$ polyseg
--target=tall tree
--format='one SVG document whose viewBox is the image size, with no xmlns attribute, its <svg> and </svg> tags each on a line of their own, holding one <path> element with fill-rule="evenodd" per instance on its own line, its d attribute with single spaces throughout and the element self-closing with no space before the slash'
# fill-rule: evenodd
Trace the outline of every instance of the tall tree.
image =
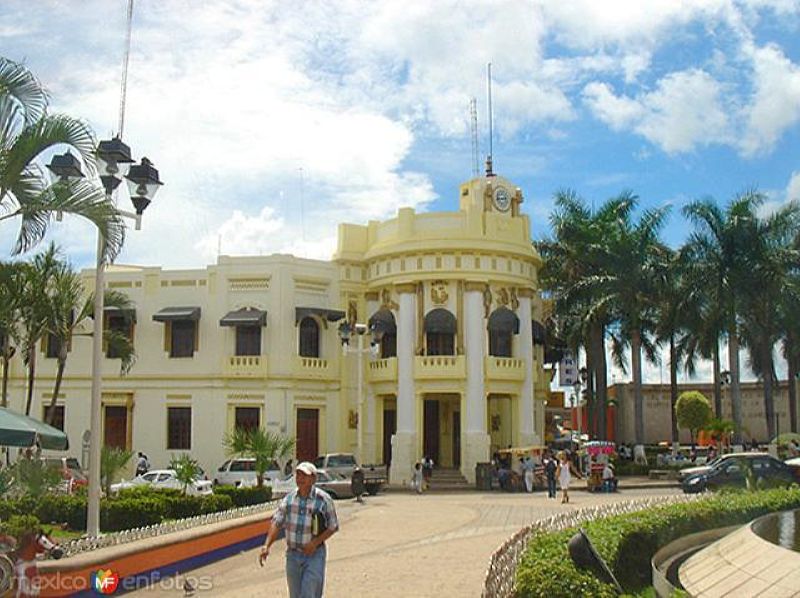
<svg viewBox="0 0 800 598">
<path fill-rule="evenodd" d="M 53 149 L 69 148 L 76 152 L 91 177 L 96 174 L 94 154 L 96 143 L 92 130 L 82 121 L 63 115 L 48 115 L 49 98 L 40 81 L 23 65 L 0 56 L 0 210 L 0 222 L 16 218 L 20 219 L 19 233 L 13 250 L 15 254 L 27 251 L 43 239 L 50 223 L 51 216 L 58 212 L 82 216 L 97 226 L 104 242 L 104 256 L 111 261 L 118 253 L 124 241 L 125 226 L 111 202 L 94 179 L 84 179 L 77 182 L 53 181 L 42 161 L 45 154 Z"/>
<path fill-rule="evenodd" d="M 694 225 L 695 229 L 690 236 L 685 249 L 690 253 L 696 280 L 705 281 L 712 301 L 719 311 L 728 343 L 728 362 L 731 380 L 730 387 L 732 414 L 735 427 L 735 442 L 741 442 L 742 424 L 742 410 L 739 355 L 742 332 L 741 323 L 745 306 L 745 295 L 750 289 L 751 278 L 749 252 L 758 217 L 756 211 L 763 202 L 763 195 L 754 191 L 748 191 L 733 198 L 723 211 L 712 199 L 704 199 L 693 202 L 684 208 L 684 213 Z"/>
<path fill-rule="evenodd" d="M 781 335 L 781 347 L 782 355 L 787 363 L 787 380 L 789 404 L 790 432 L 798 432 L 797 401 L 797 382 L 800 375 L 800 273 L 795 272 L 790 275 L 786 285 L 779 299 L 779 309 L 778 318 Z"/>
<path fill-rule="evenodd" d="M 0 405 L 7 407 L 10 359 L 16 354 L 15 339 L 19 336 L 17 331 L 19 303 L 22 295 L 22 283 L 23 277 L 21 265 L 17 263 L 0 263 L 0 359 L 3 367 L 2 390 Z"/>
</svg>

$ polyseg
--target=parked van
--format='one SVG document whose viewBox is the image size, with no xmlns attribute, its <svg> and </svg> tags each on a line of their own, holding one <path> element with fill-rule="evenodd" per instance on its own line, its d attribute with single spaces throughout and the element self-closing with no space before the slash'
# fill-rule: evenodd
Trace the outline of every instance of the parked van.
<svg viewBox="0 0 800 598">
<path fill-rule="evenodd" d="M 254 486 L 256 483 L 255 458 L 234 458 L 226 461 L 219 467 L 214 476 L 213 481 L 214 485 L 231 485 L 236 487 L 245 486 Z M 270 485 L 274 481 L 282 478 L 282 471 L 276 461 L 273 461 L 264 473 L 264 485 Z"/>
</svg>

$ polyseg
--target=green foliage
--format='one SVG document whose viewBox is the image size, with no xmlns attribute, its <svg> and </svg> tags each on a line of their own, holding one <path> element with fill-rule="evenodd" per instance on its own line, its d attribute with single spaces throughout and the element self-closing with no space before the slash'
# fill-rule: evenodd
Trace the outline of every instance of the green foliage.
<svg viewBox="0 0 800 598">
<path fill-rule="evenodd" d="M 174 469 L 176 473 L 176 478 L 182 485 L 183 494 L 185 494 L 189 485 L 200 475 L 201 469 L 197 461 L 188 454 L 184 453 L 176 457 L 173 456 L 169 465 L 169 469 Z"/>
<path fill-rule="evenodd" d="M 800 507 L 800 488 L 795 486 L 789 489 L 768 490 L 760 492 L 741 492 L 716 495 L 693 502 L 662 506 L 635 513 L 603 518 L 586 523 L 583 527 L 602 557 L 607 562 L 625 590 L 633 593 L 651 585 L 650 560 L 657 549 L 685 535 L 704 530 L 745 523 L 767 513 Z M 613 587 L 599 580 L 590 572 L 577 569 L 568 555 L 567 542 L 577 529 L 573 528 L 565 531 L 542 534 L 532 539 L 517 571 L 516 580 L 516 595 L 520 597 L 585 596 L 611 597 L 615 595 Z"/>
<path fill-rule="evenodd" d="M 680 394 L 675 406 L 675 412 L 678 424 L 681 427 L 690 430 L 693 442 L 697 430 L 701 429 L 711 421 L 712 417 L 712 410 L 709 400 L 701 393 L 697 391 L 687 391 Z"/>
<path fill-rule="evenodd" d="M 63 480 L 58 469 L 48 466 L 43 459 L 36 458 L 21 458 L 12 467 L 12 476 L 14 477 L 16 486 L 19 491 L 26 495 L 36 498 L 43 496 L 55 488 Z"/>
<path fill-rule="evenodd" d="M 103 446 L 101 454 L 101 484 L 105 492 L 105 496 L 110 496 L 111 492 L 110 487 L 113 481 L 124 467 L 126 467 L 132 456 L 132 451 L 120 448 Z"/>
<path fill-rule="evenodd" d="M 712 439 L 718 444 L 724 441 L 735 429 L 734 421 L 714 417 L 702 428 L 710 434 Z"/>
<path fill-rule="evenodd" d="M 13 537 L 17 540 L 18 546 L 22 538 L 25 534 L 39 530 L 41 526 L 39 519 L 33 515 L 13 515 L 8 519 L 0 522 L 0 534 L 7 535 Z"/>
<path fill-rule="evenodd" d="M 239 507 L 248 506 L 268 502 L 272 497 L 272 489 L 267 486 L 244 487 L 222 486 L 217 486 L 214 491 L 217 496 L 225 495 L 230 497 L 234 506 Z"/>
<path fill-rule="evenodd" d="M 258 486 L 262 485 L 264 474 L 274 461 L 290 455 L 295 445 L 295 439 L 270 432 L 262 428 L 236 428 L 231 432 L 226 434 L 223 443 L 229 455 L 255 459 L 255 468 Z"/>
</svg>

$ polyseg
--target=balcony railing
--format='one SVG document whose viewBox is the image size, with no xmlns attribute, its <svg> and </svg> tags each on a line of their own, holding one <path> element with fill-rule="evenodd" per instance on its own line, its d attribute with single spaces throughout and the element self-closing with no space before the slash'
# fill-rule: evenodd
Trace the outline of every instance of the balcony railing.
<svg viewBox="0 0 800 598">
<path fill-rule="evenodd" d="M 333 378 L 333 369 L 329 360 L 320 358 L 297 356 L 295 363 L 295 368 L 294 372 L 296 377 L 304 378 L 323 379 L 329 379 Z"/>
<path fill-rule="evenodd" d="M 523 359 L 491 356 L 485 357 L 485 376 L 487 380 L 499 380 L 520 381 L 524 380 L 525 374 L 525 365 Z"/>
<path fill-rule="evenodd" d="M 368 380 L 373 383 L 386 381 L 393 382 L 397 380 L 397 357 L 391 357 L 368 362 Z"/>
<path fill-rule="evenodd" d="M 223 372 L 226 377 L 239 378 L 263 378 L 267 377 L 267 360 L 265 356 L 230 356 L 225 358 L 223 365 Z"/>
<path fill-rule="evenodd" d="M 463 379 L 466 375 L 465 356 L 417 356 L 415 359 L 415 377 L 418 379 Z"/>
</svg>

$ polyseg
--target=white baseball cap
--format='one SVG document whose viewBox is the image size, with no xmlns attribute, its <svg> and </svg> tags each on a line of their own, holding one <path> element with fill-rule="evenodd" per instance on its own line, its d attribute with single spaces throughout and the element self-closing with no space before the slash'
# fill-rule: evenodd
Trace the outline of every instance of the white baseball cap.
<svg viewBox="0 0 800 598">
<path fill-rule="evenodd" d="M 300 471 L 307 475 L 317 475 L 317 469 L 315 465 L 310 462 L 305 461 L 299 463 L 295 468 L 296 471 Z"/>
</svg>

